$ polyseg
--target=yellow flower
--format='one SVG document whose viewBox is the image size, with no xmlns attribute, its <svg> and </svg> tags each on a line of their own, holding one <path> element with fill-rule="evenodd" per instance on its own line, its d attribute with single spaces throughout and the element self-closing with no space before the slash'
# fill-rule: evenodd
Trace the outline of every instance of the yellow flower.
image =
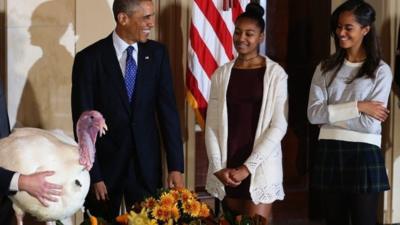
<svg viewBox="0 0 400 225">
<path fill-rule="evenodd" d="M 171 218 L 171 209 L 167 207 L 161 206 L 162 211 L 163 215 L 162 220 L 165 221 L 166 221 Z"/>
<path fill-rule="evenodd" d="M 140 213 L 135 213 L 134 211 L 130 211 L 130 212 L 128 216 L 128 225 L 157 225 L 157 222 L 154 220 L 148 218 L 147 213 L 145 209 L 146 208 L 143 208 Z"/>
<path fill-rule="evenodd" d="M 193 201 L 191 216 L 196 217 L 198 217 L 200 212 L 201 206 L 200 202 L 196 201 Z"/>
<path fill-rule="evenodd" d="M 198 198 L 197 193 L 193 192 L 191 192 L 192 196 L 192 198 L 197 199 Z"/>
<path fill-rule="evenodd" d="M 132 214 L 135 216 L 130 219 L 135 222 L 128 225 L 148 225 L 145 219 L 150 220 L 151 223 L 169 225 L 176 225 L 182 223 L 181 219 L 182 215 L 186 216 L 190 216 L 190 224 L 195 221 L 199 221 L 199 217 L 208 217 L 210 213 L 209 209 L 206 204 L 199 202 L 196 194 L 184 188 L 179 188 L 163 191 L 161 195 L 157 198 L 151 197 L 146 199 L 141 203 L 143 215 L 143 218 L 138 215 L 140 214 Z"/>
<path fill-rule="evenodd" d="M 203 203 L 201 205 L 200 213 L 199 211 L 199 216 L 205 218 L 209 216 L 209 209 L 207 205 Z"/>
<path fill-rule="evenodd" d="M 174 198 L 175 202 L 177 202 L 180 198 L 180 192 L 178 190 L 174 190 L 174 189 L 170 191 L 170 193 Z"/>
<path fill-rule="evenodd" d="M 168 193 L 163 193 L 161 197 L 160 198 L 160 204 L 162 207 L 171 208 L 175 203 L 175 199 L 172 194 Z"/>
<path fill-rule="evenodd" d="M 176 187 L 172 189 L 175 190 L 179 192 L 180 193 L 185 190 L 188 190 L 185 188 L 180 187 Z"/>
<path fill-rule="evenodd" d="M 183 202 L 187 202 L 189 200 L 193 198 L 192 194 L 189 190 L 185 189 L 181 191 L 181 197 Z"/>
<path fill-rule="evenodd" d="M 161 219 L 163 215 L 163 213 L 161 207 L 158 205 L 157 205 L 153 208 L 152 212 L 152 216 L 157 220 Z"/>
<path fill-rule="evenodd" d="M 184 212 L 192 216 L 192 217 L 196 217 L 199 216 L 200 211 L 201 207 L 201 203 L 195 200 L 189 199 L 188 201 L 183 204 L 183 208 Z"/>
<path fill-rule="evenodd" d="M 176 221 L 180 218 L 180 215 L 179 210 L 176 204 L 171 208 L 171 215 L 173 220 Z"/>
<path fill-rule="evenodd" d="M 154 208 L 157 203 L 157 200 L 152 197 L 148 197 L 150 198 L 145 199 L 144 204 L 143 202 L 142 207 L 144 207 L 150 209 Z"/>
<path fill-rule="evenodd" d="M 169 208 L 164 206 L 156 205 L 158 206 L 155 206 L 152 212 L 152 216 L 157 220 L 166 221 L 171 217 L 171 212 Z"/>
</svg>

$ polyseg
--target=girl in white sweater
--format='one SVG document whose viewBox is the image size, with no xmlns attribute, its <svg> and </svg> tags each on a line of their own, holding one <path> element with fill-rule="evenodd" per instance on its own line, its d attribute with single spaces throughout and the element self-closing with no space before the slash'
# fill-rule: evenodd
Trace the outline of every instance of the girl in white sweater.
<svg viewBox="0 0 400 225">
<path fill-rule="evenodd" d="M 319 144 L 315 154 L 311 183 L 312 187 L 322 192 L 327 225 L 346 225 L 350 224 L 355 225 L 376 225 L 376 213 L 379 193 L 389 189 L 389 184 L 381 149 L 381 122 L 385 121 L 389 112 L 386 107 L 391 87 L 392 74 L 388 65 L 382 61 L 374 26 L 375 12 L 371 6 L 363 1 L 349 0 L 342 4 L 333 12 L 331 22 L 331 30 L 336 46 L 336 53 L 325 60 L 316 68 L 311 86 L 308 107 L 308 117 L 311 123 L 320 125 Z"/>
<path fill-rule="evenodd" d="M 239 56 L 234 60 L 217 69 L 213 75 L 206 122 L 206 144 L 209 161 L 209 168 L 207 178 L 206 188 L 209 193 L 223 201 L 224 206 L 241 214 L 252 215 L 258 214 L 268 219 L 270 215 L 272 204 L 277 199 L 281 200 L 284 196 L 282 184 L 282 166 L 281 141 L 286 132 L 287 126 L 287 76 L 283 69 L 276 63 L 264 56 L 259 55 L 258 47 L 264 38 L 264 21 L 262 17 L 264 10 L 257 4 L 251 3 L 246 7 L 246 11 L 236 19 L 234 35 L 234 44 Z"/>
</svg>

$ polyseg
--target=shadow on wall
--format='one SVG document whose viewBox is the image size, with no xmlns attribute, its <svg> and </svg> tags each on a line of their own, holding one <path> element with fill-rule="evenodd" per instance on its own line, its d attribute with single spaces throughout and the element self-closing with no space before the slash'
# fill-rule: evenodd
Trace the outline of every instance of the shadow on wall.
<svg viewBox="0 0 400 225">
<path fill-rule="evenodd" d="M 74 17 L 73 13 L 74 7 L 74 2 L 67 0 L 53 0 L 40 4 L 34 11 L 31 18 L 31 25 L 28 30 L 31 37 L 31 44 L 42 49 L 42 56 L 33 65 L 29 70 L 25 86 L 23 90 L 19 107 L 17 113 L 17 123 L 22 126 L 26 126 L 47 129 L 54 129 L 58 128 L 68 132 L 72 131 L 70 103 L 71 74 L 73 57 L 64 45 L 60 44 L 60 40 L 66 32 L 68 28 L 74 21 Z"/>
<path fill-rule="evenodd" d="M 71 94 L 71 78 L 73 59 L 75 48 L 80 49 L 79 46 L 88 45 L 104 37 L 110 33 L 114 21 L 110 7 L 107 0 L 100 1 L 96 0 L 75 1 L 67 0 L 51 0 L 41 4 L 33 11 L 31 19 L 31 25 L 28 30 L 30 37 L 30 41 L 32 45 L 40 48 L 42 52 L 41 56 L 28 71 L 27 78 L 21 97 L 17 112 L 17 122 L 16 126 L 35 127 L 45 129 L 61 129 L 72 136 L 72 124 L 70 96 Z M 76 30 L 80 40 L 76 43 L 74 24 L 77 26 Z M 97 10 L 92 10 L 95 4 Z"/>
<path fill-rule="evenodd" d="M 79 39 L 76 44 L 76 50 L 77 52 L 91 44 L 107 36 L 111 33 L 115 26 L 115 22 L 112 11 L 112 6 L 113 0 L 90 0 L 78 1 L 76 0 L 76 32 L 79 37 Z"/>
<path fill-rule="evenodd" d="M 186 93 L 185 82 L 186 66 L 187 60 L 183 61 L 183 55 L 184 51 L 187 47 L 187 41 L 183 41 L 183 33 L 182 29 L 180 25 L 182 17 L 182 6 L 176 3 L 175 4 L 171 4 L 165 7 L 160 13 L 158 21 L 159 33 L 159 41 L 163 43 L 167 46 L 170 58 L 173 76 L 174 90 L 176 98 L 178 111 L 180 116 L 181 129 L 183 137 L 186 142 L 187 139 L 186 125 L 185 110 Z"/>
</svg>

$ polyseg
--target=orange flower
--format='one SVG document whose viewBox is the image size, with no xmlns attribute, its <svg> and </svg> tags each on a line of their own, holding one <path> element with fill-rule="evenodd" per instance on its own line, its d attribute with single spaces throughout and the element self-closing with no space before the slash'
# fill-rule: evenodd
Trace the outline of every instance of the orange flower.
<svg viewBox="0 0 400 225">
<path fill-rule="evenodd" d="M 180 217 L 179 209 L 178 208 L 176 204 L 171 208 L 171 215 L 174 221 L 177 221 Z"/>
<path fill-rule="evenodd" d="M 179 200 L 180 196 L 180 192 L 177 190 L 171 190 L 170 193 L 174 198 L 175 202 L 177 202 Z"/>
<path fill-rule="evenodd" d="M 160 198 L 160 204 L 162 207 L 171 208 L 175 203 L 175 199 L 172 194 L 168 193 L 163 193 L 161 197 Z"/>
<path fill-rule="evenodd" d="M 205 218 L 209 216 L 209 209 L 207 205 L 203 203 L 201 205 L 200 213 L 199 211 L 199 216 Z"/>
<path fill-rule="evenodd" d="M 157 205 L 153 208 L 152 212 L 152 216 L 156 219 L 158 220 L 162 218 L 163 217 L 163 213 L 161 207 L 158 205 Z"/>
<path fill-rule="evenodd" d="M 144 200 L 141 204 L 142 210 L 145 214 L 146 218 L 159 224 L 170 225 L 176 225 L 182 223 L 181 219 L 182 215 L 189 216 L 191 221 L 198 221 L 202 217 L 204 218 L 209 216 L 210 212 L 206 204 L 200 203 L 197 199 L 197 195 L 188 190 L 183 188 L 178 188 L 180 189 L 162 190 L 161 194 L 158 198 L 150 197 Z"/>
<path fill-rule="evenodd" d="M 128 215 L 130 214 L 126 213 L 122 215 L 116 217 L 116 221 L 121 224 L 128 224 Z"/>
<path fill-rule="evenodd" d="M 200 216 L 199 215 L 199 211 L 200 213 L 201 206 L 200 202 L 199 202 L 195 200 L 189 199 L 188 201 L 183 204 L 183 206 L 184 212 L 194 217 Z"/>
<path fill-rule="evenodd" d="M 152 214 L 155 219 L 163 221 L 168 221 L 168 220 L 171 216 L 171 210 L 167 207 L 157 205 L 153 210 Z"/>
<path fill-rule="evenodd" d="M 164 221 L 168 221 L 171 217 L 171 212 L 170 208 L 162 206 L 161 207 L 163 215 L 162 220 Z"/>
<path fill-rule="evenodd" d="M 192 198 L 197 199 L 198 197 L 197 193 L 193 192 L 191 192 Z"/>
<path fill-rule="evenodd" d="M 183 202 L 187 202 L 189 200 L 193 198 L 191 197 L 193 197 L 191 192 L 190 191 L 185 189 L 186 190 L 182 190 L 181 195 L 182 200 Z"/>
<path fill-rule="evenodd" d="M 176 187 L 172 190 L 175 190 L 181 193 L 182 191 L 187 190 L 185 188 L 181 187 Z"/>
<path fill-rule="evenodd" d="M 145 200 L 143 206 L 144 207 L 150 209 L 154 208 L 155 207 L 157 203 L 156 199 L 152 198 L 154 197 L 150 197 L 146 199 Z"/>
</svg>

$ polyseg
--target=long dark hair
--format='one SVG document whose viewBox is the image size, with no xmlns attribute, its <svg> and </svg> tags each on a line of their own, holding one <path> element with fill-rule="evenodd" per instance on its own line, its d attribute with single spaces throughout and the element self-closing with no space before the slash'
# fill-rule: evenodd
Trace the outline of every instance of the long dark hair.
<svg viewBox="0 0 400 225">
<path fill-rule="evenodd" d="M 366 58 L 363 64 L 354 78 L 351 79 L 347 82 L 349 83 L 358 78 L 365 76 L 374 80 L 376 70 L 379 65 L 381 58 L 381 52 L 374 24 L 375 18 L 375 11 L 372 6 L 361 0 L 348 0 L 337 8 L 333 13 L 331 17 L 331 34 L 333 37 L 335 42 L 336 52 L 328 58 L 322 62 L 321 67 L 322 71 L 325 73 L 336 68 L 334 76 L 329 83 L 330 84 L 343 64 L 346 56 L 346 52 L 345 49 L 341 48 L 339 44 L 339 39 L 336 34 L 336 28 L 337 30 L 339 16 L 344 12 L 349 11 L 354 15 L 356 21 L 363 27 L 369 26 L 370 28 L 369 32 L 363 37 L 362 46 L 366 52 Z"/>
</svg>

